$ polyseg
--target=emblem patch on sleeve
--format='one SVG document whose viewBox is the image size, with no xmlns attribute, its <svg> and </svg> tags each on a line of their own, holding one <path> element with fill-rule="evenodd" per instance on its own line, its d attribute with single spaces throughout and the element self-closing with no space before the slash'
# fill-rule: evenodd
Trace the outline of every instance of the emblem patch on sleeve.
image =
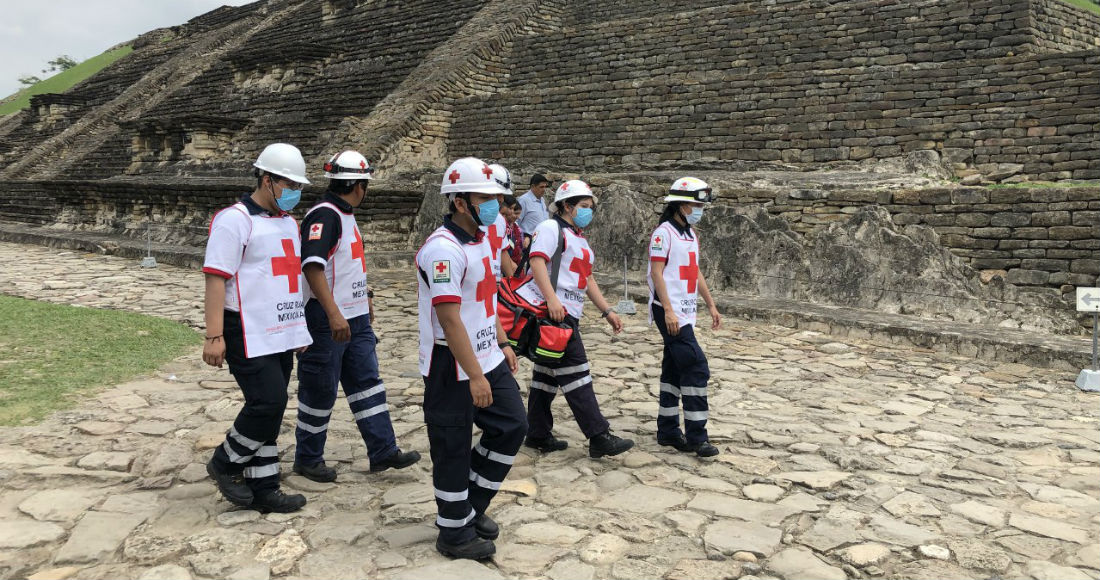
<svg viewBox="0 0 1100 580">
<path fill-rule="evenodd" d="M 433 279 L 433 283 L 448 283 L 451 281 L 450 262 L 449 260 L 440 260 L 438 261 L 434 261 L 432 267 Z"/>
<path fill-rule="evenodd" d="M 309 232 L 308 240 L 317 240 L 321 239 L 323 227 L 323 223 L 316 223 L 311 225 Z"/>
<path fill-rule="evenodd" d="M 651 251 L 663 251 L 664 241 L 662 236 L 655 236 L 652 241 L 651 246 Z"/>
</svg>

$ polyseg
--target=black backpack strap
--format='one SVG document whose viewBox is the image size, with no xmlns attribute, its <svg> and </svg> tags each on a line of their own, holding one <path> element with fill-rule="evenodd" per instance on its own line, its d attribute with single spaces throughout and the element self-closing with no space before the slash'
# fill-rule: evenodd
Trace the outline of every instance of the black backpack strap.
<svg viewBox="0 0 1100 580">
<path fill-rule="evenodd" d="M 560 266 L 562 258 L 562 254 L 565 243 L 565 235 L 564 230 L 559 223 L 555 219 L 555 223 L 558 227 L 559 231 L 559 237 L 557 247 L 552 258 L 551 263 L 550 280 L 552 289 L 556 291 Z"/>
</svg>

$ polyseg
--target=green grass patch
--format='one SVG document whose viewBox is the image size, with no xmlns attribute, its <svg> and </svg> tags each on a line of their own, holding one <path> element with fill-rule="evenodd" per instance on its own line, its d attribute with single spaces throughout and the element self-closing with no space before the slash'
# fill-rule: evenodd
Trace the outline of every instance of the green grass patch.
<svg viewBox="0 0 1100 580">
<path fill-rule="evenodd" d="M 62 93 L 133 51 L 131 46 L 127 45 L 117 49 L 108 51 L 84 61 L 69 69 L 56 74 L 17 93 L 10 99 L 0 104 L 0 116 L 16 112 L 29 106 L 31 97 L 35 95 L 47 93 Z"/>
<path fill-rule="evenodd" d="M 1039 181 L 1031 182 L 1007 183 L 990 184 L 985 187 L 992 189 L 1019 188 L 1082 188 L 1089 187 L 1093 188 L 1100 187 L 1100 182 L 1096 181 L 1063 181 L 1059 182 Z"/>
<path fill-rule="evenodd" d="M 201 344 L 201 335 L 179 323 L 134 313 L 59 305 L 0 295 L 0 425 L 14 425 L 31 423 L 56 410 L 73 406 L 97 388 L 120 383 L 153 371 L 160 365 Z"/>
<path fill-rule="evenodd" d="M 1073 6 L 1087 10 L 1100 15 L 1100 5 L 1090 0 L 1062 0 L 1062 2 L 1069 4 Z"/>
</svg>

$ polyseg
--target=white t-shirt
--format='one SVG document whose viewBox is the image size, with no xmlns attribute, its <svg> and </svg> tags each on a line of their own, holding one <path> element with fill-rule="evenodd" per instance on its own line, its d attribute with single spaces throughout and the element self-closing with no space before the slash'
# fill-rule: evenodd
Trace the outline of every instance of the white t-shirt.
<svg viewBox="0 0 1100 580">
<path fill-rule="evenodd" d="M 562 253 L 557 280 L 556 295 L 568 313 L 578 320 L 581 318 L 586 295 L 587 284 L 594 267 L 594 255 L 586 239 L 572 227 L 561 224 L 553 218 L 540 223 L 535 230 L 529 249 L 531 258 L 538 256 L 545 259 L 548 271 L 552 277 L 552 258 L 557 249 L 563 230 L 565 244 Z M 517 292 L 523 297 L 535 303 L 543 303 L 545 299 L 537 285 L 532 282 L 521 287 Z"/>
<path fill-rule="evenodd" d="M 446 339 L 435 310 L 436 305 L 444 303 L 459 303 L 461 319 L 483 373 L 494 369 L 506 359 L 499 347 L 496 332 L 496 278 L 492 272 L 491 249 L 482 231 L 474 242 L 463 243 L 444 225 L 431 234 L 417 253 L 418 285 L 419 369 L 423 377 L 429 374 L 432 350 L 437 343 Z M 460 365 L 456 365 L 459 380 L 468 380 L 468 376 Z"/>
<path fill-rule="evenodd" d="M 699 269 L 698 264 L 699 248 L 698 237 L 694 230 L 689 228 L 690 237 L 680 233 L 670 222 L 662 222 L 655 230 L 651 236 L 649 247 L 649 267 L 647 277 L 650 293 L 649 304 L 662 305 L 655 292 L 652 280 L 652 262 L 665 262 L 663 277 L 673 311 L 677 314 L 680 326 L 696 324 L 697 308 L 697 289 Z"/>
<path fill-rule="evenodd" d="M 312 343 L 305 321 L 303 291 L 305 284 L 300 262 L 300 241 L 297 223 L 287 214 L 272 216 L 265 213 L 252 214 L 242 201 L 215 214 L 211 224 L 203 271 L 226 278 L 225 308 L 240 313 L 244 334 L 245 357 L 251 358 L 292 350 Z"/>
</svg>

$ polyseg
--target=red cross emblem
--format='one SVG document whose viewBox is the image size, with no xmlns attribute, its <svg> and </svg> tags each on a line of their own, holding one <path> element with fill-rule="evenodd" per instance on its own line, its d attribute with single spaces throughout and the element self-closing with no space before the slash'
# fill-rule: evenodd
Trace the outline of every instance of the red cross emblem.
<svg viewBox="0 0 1100 580">
<path fill-rule="evenodd" d="M 486 163 L 483 168 L 482 173 L 485 174 L 487 180 L 490 180 L 492 178 L 493 172 Z"/>
<path fill-rule="evenodd" d="M 274 257 L 271 259 L 272 273 L 273 277 L 283 276 L 287 276 L 289 292 L 294 293 L 299 292 L 299 277 L 301 274 L 301 262 L 300 258 L 295 252 L 292 239 L 284 239 L 281 241 L 284 255 L 280 257 Z"/>
<path fill-rule="evenodd" d="M 498 253 L 501 247 L 502 247 L 503 235 L 498 235 L 498 229 L 496 224 L 494 224 L 489 227 L 488 234 L 489 232 L 488 238 L 489 244 L 492 252 L 492 256 L 494 260 L 498 258 Z"/>
<path fill-rule="evenodd" d="M 367 166 L 366 162 L 365 161 L 360 161 L 360 167 L 365 170 Z"/>
<path fill-rule="evenodd" d="M 489 257 L 483 257 L 483 265 L 485 276 L 476 286 L 476 300 L 484 303 L 486 316 L 487 318 L 493 315 L 495 312 L 494 304 L 497 290 L 497 284 L 496 279 L 492 271 Z"/>
<path fill-rule="evenodd" d="M 357 226 L 353 231 L 354 233 L 354 240 L 351 244 L 351 248 L 350 248 L 352 259 L 361 261 L 362 271 L 366 271 L 364 248 L 363 242 Z"/>
<path fill-rule="evenodd" d="M 689 184 L 685 181 L 686 182 L 682 182 L 681 185 L 683 187 L 687 187 L 688 185 Z"/>
<path fill-rule="evenodd" d="M 452 184 L 455 184 L 461 177 L 457 170 L 453 170 L 449 176 L 448 177 Z"/>
<path fill-rule="evenodd" d="M 591 255 L 589 249 L 582 249 L 582 257 L 573 259 L 570 264 L 569 270 L 578 274 L 579 280 L 578 288 L 582 290 L 587 287 L 587 278 L 591 275 L 592 271 Z"/>
<path fill-rule="evenodd" d="M 656 244 L 660 244 L 662 243 L 662 239 L 660 236 L 656 236 L 658 237 L 655 237 L 655 242 Z"/>
<path fill-rule="evenodd" d="M 679 269 L 680 280 L 687 281 L 687 289 L 689 293 L 695 293 L 697 284 L 699 268 L 696 259 L 696 254 L 693 252 L 689 252 L 689 262 L 687 266 L 681 266 Z"/>
<path fill-rule="evenodd" d="M 440 261 L 436 263 L 436 267 L 435 268 L 439 274 L 441 274 L 446 271 L 447 267 L 443 261 Z"/>
<path fill-rule="evenodd" d="M 569 184 L 568 182 L 561 184 L 561 190 L 565 191 L 568 190 L 569 186 Z"/>
</svg>

